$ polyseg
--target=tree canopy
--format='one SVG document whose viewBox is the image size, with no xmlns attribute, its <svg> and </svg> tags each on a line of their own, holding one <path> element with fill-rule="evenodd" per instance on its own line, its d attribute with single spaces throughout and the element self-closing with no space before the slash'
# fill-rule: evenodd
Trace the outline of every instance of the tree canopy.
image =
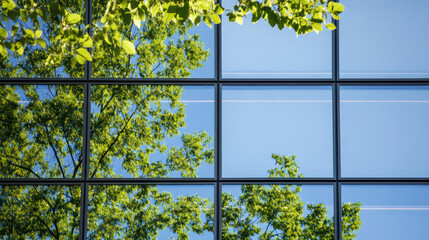
<svg viewBox="0 0 429 240">
<path fill-rule="evenodd" d="M 12 57 L 18 58 L 29 53 L 34 56 L 35 49 L 45 49 L 40 52 L 38 57 L 44 60 L 37 63 L 39 68 L 44 72 L 62 65 L 66 62 L 82 65 L 87 61 L 93 61 L 97 53 L 105 52 L 106 48 L 118 59 L 131 58 L 136 54 L 147 53 L 153 49 L 138 49 L 141 44 L 140 39 L 128 31 L 124 31 L 124 28 L 134 29 L 138 31 L 158 23 L 155 28 L 162 34 L 162 28 L 170 25 L 183 26 L 181 25 L 196 26 L 203 22 L 210 27 L 221 22 L 220 16 L 225 13 L 230 22 L 243 23 L 243 17 L 251 15 L 253 24 L 261 19 L 267 21 L 273 27 L 293 29 L 298 35 L 322 31 L 324 26 L 332 31 L 336 28 L 334 24 L 328 22 L 329 17 L 340 19 L 339 14 L 344 11 L 344 6 L 340 3 L 324 0 L 240 0 L 235 4 L 233 9 L 226 9 L 212 0 L 187 0 L 183 1 L 169 0 L 147 0 L 143 1 L 131 0 L 94 0 L 91 7 L 93 19 L 85 19 L 88 15 L 85 11 L 84 0 L 64 0 L 60 1 L 42 0 L 3 0 L 0 9 L 0 55 L 3 68 L 12 64 L 6 60 Z M 2 76 L 11 75 L 4 72 Z"/>
<path fill-rule="evenodd" d="M 233 10 L 227 10 L 211 1 L 139 1 L 93 0 L 93 23 L 85 25 L 84 14 L 84 2 L 79 0 L 43 1 L 24 0 L 20 1 L 2 0 L 0 35 L 0 77 L 30 76 L 57 77 L 64 74 L 73 77 L 82 77 L 85 60 L 92 61 L 92 76 L 122 78 L 133 77 L 156 78 L 184 78 L 190 76 L 192 70 L 200 68 L 210 54 L 198 34 L 189 32 L 202 21 L 209 26 L 220 23 L 219 15 L 226 11 L 229 20 L 241 23 L 244 16 L 251 13 L 252 21 L 267 20 L 271 26 L 290 27 L 300 34 L 321 30 L 323 23 L 328 29 L 334 26 L 325 23 L 329 12 L 335 19 L 343 9 L 340 4 L 311 0 L 267 1 L 258 2 L 247 0 L 238 2 Z M 184 87 L 176 85 L 92 85 L 91 92 L 89 176 L 93 178 L 110 178 L 126 176 L 142 178 L 159 178 L 175 176 L 197 179 L 201 166 L 214 164 L 213 138 L 203 129 L 193 132 L 186 132 L 186 104 L 182 100 Z M 70 179 L 82 177 L 83 162 L 84 90 L 82 85 L 57 84 L 53 85 L 0 85 L 0 178 L 57 178 Z M 176 195 L 155 185 L 100 185 L 89 185 L 88 239 L 157 239 L 163 231 L 170 231 L 172 238 L 185 239 L 212 233 L 214 229 L 214 201 L 208 197 L 196 193 Z M 300 199 L 301 185 L 241 185 L 240 195 L 222 192 L 222 235 L 224 239 L 334 239 L 334 221 L 324 202 L 306 204 Z M 81 194 L 80 184 L 37 185 L 2 185 L 0 192 L 0 238 L 25 239 L 75 239 L 79 237 Z M 360 226 L 360 203 L 346 203 L 342 205 L 343 239 L 354 239 Z M 267 173 L 268 177 L 281 178 L 302 177 L 294 156 L 282 156 L 273 154 L 274 168 Z"/>
</svg>

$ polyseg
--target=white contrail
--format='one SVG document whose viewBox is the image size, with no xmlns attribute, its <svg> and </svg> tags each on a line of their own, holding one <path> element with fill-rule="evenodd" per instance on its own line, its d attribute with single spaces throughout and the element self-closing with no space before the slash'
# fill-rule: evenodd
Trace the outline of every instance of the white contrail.
<svg viewBox="0 0 429 240">
<path fill-rule="evenodd" d="M 363 206 L 362 205 L 361 210 L 386 210 L 403 211 L 429 211 L 429 206 L 374 206 L 366 205 L 368 206 Z"/>
</svg>

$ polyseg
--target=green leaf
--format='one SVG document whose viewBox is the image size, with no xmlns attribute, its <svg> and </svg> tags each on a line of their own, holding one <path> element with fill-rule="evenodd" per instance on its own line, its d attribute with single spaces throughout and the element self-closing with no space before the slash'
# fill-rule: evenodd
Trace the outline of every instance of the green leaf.
<svg viewBox="0 0 429 240">
<path fill-rule="evenodd" d="M 277 19 L 277 14 L 273 12 L 270 12 L 268 16 L 268 21 L 270 26 L 273 27 L 276 25 Z"/>
<path fill-rule="evenodd" d="M 340 13 L 344 11 L 344 5 L 343 5 L 340 3 L 334 3 L 332 8 L 333 10 L 333 12 L 338 13 Z"/>
<path fill-rule="evenodd" d="M 141 20 L 139 16 L 138 15 L 134 15 L 133 18 L 133 22 L 135 26 L 139 29 L 141 28 Z"/>
<path fill-rule="evenodd" d="M 199 16 L 196 16 L 194 24 L 196 25 L 194 26 L 198 26 L 201 22 L 201 15 L 197 15 Z"/>
<path fill-rule="evenodd" d="M 312 25 L 313 29 L 317 30 L 318 31 L 323 31 L 322 25 L 319 23 L 313 23 Z"/>
<path fill-rule="evenodd" d="M 84 48 L 80 48 L 75 51 L 84 58 L 89 61 L 92 61 L 92 58 L 88 51 Z"/>
<path fill-rule="evenodd" d="M 76 59 L 81 65 L 85 64 L 86 59 L 82 56 L 78 54 L 76 54 Z"/>
<path fill-rule="evenodd" d="M 216 24 L 220 24 L 221 23 L 221 19 L 220 19 L 219 15 L 215 14 L 212 14 L 210 17 L 212 21 Z"/>
<path fill-rule="evenodd" d="M 2 45 L 0 45 L 0 53 L 3 58 L 5 58 L 7 55 L 7 49 Z"/>
<path fill-rule="evenodd" d="M 280 12 L 281 16 L 286 17 L 287 15 L 287 9 L 286 8 L 282 8 L 282 10 Z"/>
<path fill-rule="evenodd" d="M 93 47 L 93 40 L 89 37 L 82 43 L 82 47 L 86 48 L 90 48 Z"/>
<path fill-rule="evenodd" d="M 126 0 L 122 0 L 120 4 L 120 7 L 123 9 L 127 8 L 128 4 L 128 1 Z"/>
<path fill-rule="evenodd" d="M 24 50 L 23 46 L 21 46 L 16 50 L 19 55 L 23 55 Z"/>
<path fill-rule="evenodd" d="M 16 34 L 18 32 L 19 28 L 19 26 L 17 25 L 13 25 L 12 28 L 12 34 Z"/>
<path fill-rule="evenodd" d="M 47 47 L 46 46 L 45 42 L 42 38 L 38 38 L 37 40 L 36 38 L 36 42 L 43 48 Z"/>
<path fill-rule="evenodd" d="M 330 12 L 334 12 L 333 11 L 334 2 L 330 1 L 332 2 L 329 2 L 327 6 L 327 10 Z"/>
<path fill-rule="evenodd" d="M 7 30 L 3 28 L 0 28 L 0 37 L 5 38 L 6 38 L 8 34 L 7 35 Z"/>
<path fill-rule="evenodd" d="M 224 12 L 224 8 L 218 4 L 217 4 L 214 11 L 215 11 L 216 14 L 220 15 Z"/>
<path fill-rule="evenodd" d="M 75 24 L 81 21 L 81 16 L 78 14 L 71 14 L 67 16 L 66 19 L 67 23 L 71 24 Z"/>
<path fill-rule="evenodd" d="M 40 30 L 36 30 L 35 34 L 36 38 L 40 38 L 42 34 L 42 31 Z"/>
<path fill-rule="evenodd" d="M 122 46 L 124 50 L 127 54 L 133 55 L 136 54 L 136 50 L 134 44 L 131 42 L 127 40 L 123 40 L 122 42 Z"/>
<path fill-rule="evenodd" d="M 206 16 L 203 16 L 203 20 L 207 25 L 208 26 L 211 28 L 212 28 L 212 22 L 210 18 Z"/>
<path fill-rule="evenodd" d="M 255 13 L 253 13 L 252 16 L 252 23 L 256 23 L 261 17 L 263 15 L 258 12 Z"/>
<path fill-rule="evenodd" d="M 328 23 L 327 25 L 326 23 L 326 28 L 328 28 L 330 30 L 335 30 L 336 28 L 336 26 L 332 23 Z"/>
<path fill-rule="evenodd" d="M 242 25 L 243 23 L 243 17 L 241 16 L 236 16 L 235 20 L 238 24 Z"/>
<path fill-rule="evenodd" d="M 107 20 L 107 16 L 105 14 L 101 19 L 101 23 L 104 24 L 105 24 Z"/>
<path fill-rule="evenodd" d="M 34 38 L 35 36 L 34 32 L 33 31 L 29 29 L 25 29 L 26 35 L 31 36 L 29 37 Z"/>
<path fill-rule="evenodd" d="M 16 6 L 16 5 L 13 0 L 3 0 L 2 3 L 2 8 L 4 9 L 13 10 Z"/>
</svg>

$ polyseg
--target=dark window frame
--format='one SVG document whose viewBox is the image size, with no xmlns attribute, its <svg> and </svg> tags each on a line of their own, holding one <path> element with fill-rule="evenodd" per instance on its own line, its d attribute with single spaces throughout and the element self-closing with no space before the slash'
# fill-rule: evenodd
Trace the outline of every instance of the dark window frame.
<svg viewBox="0 0 429 240">
<path fill-rule="evenodd" d="M 47 84 L 84 84 L 84 125 L 83 148 L 84 162 L 82 170 L 82 178 L 70 179 L 60 179 L 0 178 L 0 185 L 81 185 L 81 204 L 80 239 L 86 239 L 87 233 L 88 189 L 89 185 L 109 185 L 113 184 L 124 185 L 132 184 L 143 185 L 149 184 L 164 185 L 186 184 L 197 185 L 210 185 L 214 186 L 215 214 L 214 239 L 221 239 L 221 204 L 222 185 L 259 184 L 276 184 L 331 185 L 334 190 L 334 205 L 335 239 L 341 240 L 341 185 L 429 185 L 429 178 L 341 178 L 340 145 L 340 115 L 339 102 L 340 86 L 351 85 L 429 85 L 429 78 L 408 79 L 404 78 L 389 79 L 385 78 L 340 78 L 339 67 L 339 46 L 340 42 L 339 35 L 339 21 L 334 20 L 338 30 L 332 31 L 332 78 L 312 78 L 299 79 L 287 78 L 270 78 L 256 79 L 234 78 L 222 78 L 222 36 L 221 25 L 215 25 L 214 30 L 214 52 L 215 62 L 214 66 L 215 78 L 161 79 L 149 79 L 131 78 L 125 79 L 103 78 L 91 78 L 91 62 L 86 62 L 83 78 L 0 78 L 0 84 L 34 84 L 38 85 Z M 215 149 L 214 178 L 170 178 L 156 179 L 134 178 L 89 178 L 89 159 L 90 99 L 90 92 L 91 86 L 101 84 L 145 84 L 212 85 L 215 89 Z M 264 178 L 222 178 L 221 169 L 222 160 L 221 155 L 222 148 L 221 119 L 222 107 L 221 103 L 222 95 L 222 88 L 225 85 L 331 85 L 332 89 L 333 155 L 333 178 L 292 178 L 286 179 Z M 85 0 L 85 23 L 91 22 L 92 16 L 92 0 Z"/>
</svg>

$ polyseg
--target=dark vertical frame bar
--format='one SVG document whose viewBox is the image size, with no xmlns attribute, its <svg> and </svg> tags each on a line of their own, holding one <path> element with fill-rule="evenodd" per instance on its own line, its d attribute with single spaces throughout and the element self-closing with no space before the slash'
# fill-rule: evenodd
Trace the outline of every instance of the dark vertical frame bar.
<svg viewBox="0 0 429 240">
<path fill-rule="evenodd" d="M 222 88 L 221 84 L 222 76 L 222 50 L 221 46 L 222 42 L 222 37 L 221 35 L 222 31 L 221 24 L 215 24 L 215 40 L 214 38 L 215 45 L 215 78 L 216 82 L 215 89 L 215 142 L 216 140 L 215 149 L 215 182 L 216 180 L 215 186 L 214 219 L 214 240 L 222 240 L 222 187 L 220 181 L 222 177 L 222 169 L 221 165 L 222 161 L 221 155 L 221 133 L 222 93 Z M 222 4 L 222 0 L 218 0 L 217 3 Z M 222 22 L 222 16 L 220 16 L 221 20 Z"/>
<path fill-rule="evenodd" d="M 215 193 L 215 221 L 214 225 L 215 239 L 218 240 L 222 239 L 221 233 L 222 223 L 221 219 L 222 217 L 222 189 L 221 187 L 222 171 L 221 136 L 221 123 L 222 115 L 221 117 L 222 107 L 222 86 L 219 82 L 216 84 L 215 107 L 216 105 L 215 115 L 215 137 L 216 141 L 215 150 L 215 182 L 216 180 L 215 188 L 216 186 Z"/>
<path fill-rule="evenodd" d="M 334 188 L 335 195 L 334 202 L 335 210 L 334 208 L 335 214 L 335 231 L 336 239 L 340 240 L 342 237 L 342 233 L 341 214 L 342 210 L 341 203 L 341 166 L 340 145 L 341 147 L 340 140 L 340 105 L 340 86 L 337 82 L 335 85 L 334 83 L 333 93 L 334 97 L 333 101 L 334 109 L 334 158 L 335 159 L 334 166 L 335 190 Z"/>
<path fill-rule="evenodd" d="M 334 177 L 335 181 L 334 188 L 334 220 L 335 240 L 342 240 L 341 217 L 341 187 L 340 180 L 341 176 L 340 157 L 340 131 L 339 98 L 339 88 L 340 72 L 339 65 L 340 67 L 339 50 L 339 21 L 332 19 L 337 28 L 336 30 L 332 31 L 332 76 L 334 83 L 332 91 L 333 91 L 333 128 L 334 164 Z M 335 2 L 339 2 L 341 0 L 332 0 Z"/>
<path fill-rule="evenodd" d="M 168 79 L 152 79 L 158 84 L 171 84 L 190 83 L 194 84 L 207 83 L 215 84 L 215 152 L 214 179 L 93 179 L 89 179 L 90 146 L 91 83 L 102 83 L 120 84 L 126 82 L 133 82 L 143 84 L 148 83 L 148 79 L 115 79 L 111 80 L 105 79 L 92 79 L 91 68 L 91 62 L 85 62 L 84 79 L 62 78 L 0 78 L 0 84 L 80 84 L 84 84 L 83 137 L 83 147 L 82 151 L 83 159 L 80 179 L 0 179 L 0 185 L 50 185 L 54 184 L 65 185 L 79 185 L 81 189 L 81 210 L 79 236 L 82 240 L 87 238 L 87 225 L 89 194 L 89 184 L 96 184 L 214 184 L 214 239 L 218 240 L 222 238 L 222 184 L 275 184 L 284 183 L 293 184 L 287 180 L 250 178 L 246 179 L 222 179 L 222 129 L 222 83 L 229 80 L 222 80 L 222 26 L 219 24 L 214 26 L 215 58 L 214 69 L 215 79 L 208 80 L 200 79 L 179 79 L 172 82 Z M 397 185 L 406 184 L 429 184 L 429 178 L 341 178 L 340 119 L 340 83 L 345 83 L 368 85 L 379 83 L 385 85 L 425 83 L 429 83 L 429 78 L 421 79 L 351 79 L 341 80 L 340 71 L 339 28 L 339 21 L 333 20 L 337 28 L 332 34 L 332 80 L 328 83 L 332 83 L 333 135 L 333 164 L 334 174 L 333 179 L 318 178 L 314 179 L 296 179 L 296 184 L 308 183 L 321 184 L 331 184 L 334 188 L 334 210 L 335 240 L 341 240 L 342 236 L 341 221 L 341 186 L 355 184 L 367 185 L 374 184 L 380 185 L 387 184 Z M 232 79 L 230 83 L 255 84 L 274 85 L 278 82 L 308 84 L 327 84 L 326 79 L 315 79 L 311 80 L 301 79 L 271 79 Z M 85 24 L 92 24 L 92 0 L 84 0 Z M 87 32 L 92 36 L 92 29 L 88 27 Z M 221 4 L 221 0 L 216 1 Z M 331 0 L 339 2 L 341 0 Z"/>
<path fill-rule="evenodd" d="M 87 235 L 87 227 L 88 205 L 88 183 L 89 171 L 90 133 L 90 109 L 91 97 L 90 99 L 91 87 L 90 83 L 91 77 L 91 62 L 86 61 L 84 71 L 84 79 L 86 80 L 86 84 L 84 86 L 84 127 L 83 131 L 84 135 L 83 149 L 83 153 L 82 174 L 83 182 L 81 185 L 81 220 L 80 239 L 82 240 L 86 239 Z M 92 24 L 92 0 L 85 0 L 85 25 Z M 90 36 L 92 36 L 92 29 L 88 27 L 87 31 Z M 89 50 L 91 54 L 91 49 L 89 49 Z"/>
<path fill-rule="evenodd" d="M 87 233 L 87 229 L 88 195 L 88 191 L 89 169 L 90 143 L 90 107 L 91 99 L 90 95 L 91 91 L 91 85 L 88 81 L 84 86 L 84 129 L 84 139 L 83 152 L 82 175 L 83 179 L 81 196 L 82 200 L 81 213 L 81 239 L 86 239 Z"/>
</svg>

